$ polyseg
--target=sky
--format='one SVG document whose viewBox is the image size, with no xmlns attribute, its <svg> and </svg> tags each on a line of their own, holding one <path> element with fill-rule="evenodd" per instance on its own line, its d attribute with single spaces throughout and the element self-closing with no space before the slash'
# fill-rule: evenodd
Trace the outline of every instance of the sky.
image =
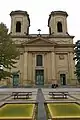
<svg viewBox="0 0 80 120">
<path fill-rule="evenodd" d="M 0 3 L 0 23 L 2 22 L 6 25 L 10 32 L 10 30 L 11 20 L 10 15 L 9 15 L 11 11 L 20 10 L 27 11 L 29 15 L 30 19 L 30 26 L 29 33 L 32 34 L 38 34 L 38 29 L 41 29 L 41 34 L 45 34 L 49 33 L 48 22 L 49 14 L 53 11 L 59 10 L 64 11 L 66 11 L 68 14 L 69 15 L 67 19 L 68 29 L 68 33 L 71 35 L 75 36 L 74 41 L 75 43 L 78 40 L 80 40 L 80 0 L 1 0 Z"/>
</svg>

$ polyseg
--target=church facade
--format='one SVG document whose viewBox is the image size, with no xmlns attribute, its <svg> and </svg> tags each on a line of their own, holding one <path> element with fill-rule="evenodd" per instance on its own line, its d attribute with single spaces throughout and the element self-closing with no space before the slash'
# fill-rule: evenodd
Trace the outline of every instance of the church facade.
<svg viewBox="0 0 80 120">
<path fill-rule="evenodd" d="M 48 21 L 49 34 L 29 34 L 30 20 L 28 13 L 26 11 L 22 11 L 18 10 L 20 11 L 13 11 L 10 13 L 11 19 L 11 30 L 10 32 L 13 40 L 17 45 L 20 52 L 20 56 L 18 62 L 17 60 L 16 68 L 12 68 L 13 76 L 12 80 L 12 85 L 15 86 L 21 86 L 34 85 L 32 86 L 39 85 L 44 85 L 42 86 L 48 85 L 53 83 L 51 82 L 55 82 L 60 85 L 68 85 L 75 84 L 74 80 L 75 78 L 74 72 L 75 68 L 75 63 L 73 59 L 74 55 L 74 49 L 73 38 L 75 37 L 68 34 L 67 23 L 67 18 L 68 14 L 64 11 L 52 11 L 49 16 Z"/>
</svg>

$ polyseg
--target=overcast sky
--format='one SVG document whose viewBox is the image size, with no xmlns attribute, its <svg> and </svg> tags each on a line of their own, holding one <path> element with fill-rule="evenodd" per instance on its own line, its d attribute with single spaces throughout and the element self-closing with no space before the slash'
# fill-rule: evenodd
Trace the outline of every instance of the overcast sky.
<svg viewBox="0 0 80 120">
<path fill-rule="evenodd" d="M 10 28 L 11 20 L 9 15 L 11 11 L 19 10 L 23 10 L 28 12 L 30 19 L 30 31 L 31 35 L 33 32 L 33 34 L 38 33 L 37 29 L 41 29 L 41 33 L 48 33 L 48 26 L 47 28 L 49 15 L 50 14 L 52 10 L 53 11 L 59 10 L 66 11 L 68 14 L 69 15 L 67 19 L 68 25 L 68 32 L 70 35 L 74 35 L 75 36 L 74 41 L 79 40 L 80 40 L 80 0 L 1 0 L 0 3 L 0 22 L 3 22 L 9 29 L 10 31 Z"/>
</svg>

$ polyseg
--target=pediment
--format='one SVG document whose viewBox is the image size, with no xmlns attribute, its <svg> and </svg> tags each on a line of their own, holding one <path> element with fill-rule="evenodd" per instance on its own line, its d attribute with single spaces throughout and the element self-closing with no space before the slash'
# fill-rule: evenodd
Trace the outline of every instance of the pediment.
<svg viewBox="0 0 80 120">
<path fill-rule="evenodd" d="M 42 38 L 37 38 L 35 39 L 30 40 L 27 42 L 24 43 L 27 45 L 56 45 L 56 43 L 46 39 Z"/>
</svg>

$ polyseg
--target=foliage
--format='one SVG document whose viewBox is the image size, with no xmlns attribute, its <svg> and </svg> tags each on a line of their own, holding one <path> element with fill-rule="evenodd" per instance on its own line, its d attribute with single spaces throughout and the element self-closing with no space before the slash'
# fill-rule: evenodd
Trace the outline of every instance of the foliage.
<svg viewBox="0 0 80 120">
<path fill-rule="evenodd" d="M 6 24 L 5 26 L 2 22 L 0 25 L 0 66 L 1 66 L 4 67 L 1 69 L 1 67 L 0 68 L 0 79 L 3 78 L 7 77 L 11 77 L 12 73 L 11 75 L 10 69 L 13 67 L 15 67 L 16 60 L 17 60 L 19 55 L 19 51 L 16 46 L 16 44 L 12 41 L 11 36 L 12 35 L 8 34 L 8 30 L 6 26 Z"/>
<path fill-rule="evenodd" d="M 80 82 L 80 40 L 78 40 L 75 45 L 75 55 L 74 60 L 76 60 L 76 66 L 75 64 L 76 69 L 75 73 L 77 77 L 79 84 Z"/>
</svg>

